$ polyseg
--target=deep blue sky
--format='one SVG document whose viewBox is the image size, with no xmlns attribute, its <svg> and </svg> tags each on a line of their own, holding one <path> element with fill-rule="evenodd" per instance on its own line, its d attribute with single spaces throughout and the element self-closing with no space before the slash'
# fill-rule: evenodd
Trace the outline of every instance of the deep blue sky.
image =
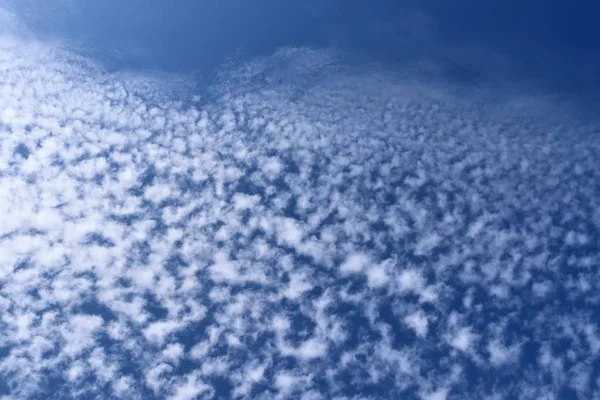
<svg viewBox="0 0 600 400">
<path fill-rule="evenodd" d="M 415 1 L 347 1 L 235 0 L 215 1 L 109 0 L 100 2 L 87 0 L 69 9 L 55 6 L 64 2 L 50 2 L 46 10 L 30 12 L 35 29 L 77 42 L 87 51 L 101 56 L 109 68 L 149 68 L 169 71 L 210 73 L 231 57 L 242 59 L 271 54 L 283 46 L 333 47 L 358 52 L 397 63 L 399 67 L 421 60 L 430 61 L 451 77 L 471 83 L 487 79 L 534 83 L 540 88 L 571 94 L 582 93 L 592 94 L 600 90 L 600 81 L 596 72 L 600 53 L 600 25 L 595 22 L 600 8 L 595 2 L 543 1 L 484 1 L 466 0 L 453 2 L 437 0 Z"/>
</svg>

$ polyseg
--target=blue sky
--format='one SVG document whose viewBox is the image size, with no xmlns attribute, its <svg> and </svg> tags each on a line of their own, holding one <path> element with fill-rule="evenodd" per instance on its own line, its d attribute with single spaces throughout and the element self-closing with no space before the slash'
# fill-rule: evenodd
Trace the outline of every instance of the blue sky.
<svg viewBox="0 0 600 400">
<path fill-rule="evenodd" d="M 534 86 L 538 89 L 571 95 L 597 93 L 600 88 L 597 75 L 600 30 L 594 20 L 599 8 L 592 2 L 571 3 L 564 1 L 497 1 L 485 2 L 471 1 L 447 2 L 438 0 L 420 1 L 321 1 L 263 0 L 255 2 L 236 0 L 179 1 L 173 4 L 158 0 L 93 1 L 73 2 L 54 0 L 40 5 L 30 1 L 15 3 L 34 29 L 46 36 L 54 36 L 77 45 L 104 61 L 109 68 L 146 68 L 180 72 L 198 72 L 207 76 L 231 58 L 242 59 L 269 55 L 284 46 L 335 47 L 405 66 L 418 61 L 430 61 L 452 78 L 480 84 L 489 80 L 513 81 Z"/>
<path fill-rule="evenodd" d="M 88 398 L 193 400 L 217 398 L 296 399 L 600 399 L 600 171 L 600 123 L 592 110 L 596 93 L 593 10 L 534 4 L 465 2 L 450 8 L 447 3 L 265 2 L 83 2 L 54 0 L 46 3 L 0 1 L 0 395 L 4 399 Z"/>
</svg>

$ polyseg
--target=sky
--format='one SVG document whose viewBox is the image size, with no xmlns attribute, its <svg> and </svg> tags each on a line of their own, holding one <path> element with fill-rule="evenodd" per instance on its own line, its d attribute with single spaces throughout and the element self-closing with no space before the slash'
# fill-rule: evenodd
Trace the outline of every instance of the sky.
<svg viewBox="0 0 600 400">
<path fill-rule="evenodd" d="M 105 0 L 50 0 L 42 3 L 32 0 L 3 0 L 30 28 L 46 39 L 53 38 L 104 62 L 108 69 L 156 69 L 164 71 L 210 75 L 229 60 L 239 61 L 272 54 L 283 47 L 333 48 L 366 55 L 373 60 L 387 60 L 402 68 L 418 65 L 418 69 L 431 68 L 446 78 L 476 84 L 496 82 L 498 86 L 510 83 L 539 91 L 560 92 L 568 95 L 595 94 L 600 90 L 600 82 L 596 72 L 600 66 L 600 29 L 594 21 L 600 7 L 591 1 L 579 2 L 530 0 L 486 1 L 463 0 L 456 2 L 440 0 L 383 0 L 375 2 L 356 0 L 347 1 L 339 0 L 261 0 L 253 2 L 242 0 L 181 0 L 174 3 L 160 0 Z"/>
<path fill-rule="evenodd" d="M 66 1 L 0 1 L 0 399 L 90 398 L 133 399 L 371 399 L 400 398 L 420 400 L 485 399 L 600 399 L 600 171 L 600 123 L 594 112 L 599 87 L 594 68 L 600 47 L 592 6 L 575 8 L 559 2 L 462 2 L 452 8 L 446 2 L 236 1 Z"/>
</svg>

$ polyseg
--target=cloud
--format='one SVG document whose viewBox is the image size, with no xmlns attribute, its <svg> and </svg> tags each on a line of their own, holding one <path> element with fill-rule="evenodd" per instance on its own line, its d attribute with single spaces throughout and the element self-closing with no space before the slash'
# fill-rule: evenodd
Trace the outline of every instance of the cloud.
<svg viewBox="0 0 600 400">
<path fill-rule="evenodd" d="M 454 348 L 463 352 L 469 352 L 473 343 L 476 338 L 469 328 L 461 328 L 456 334 L 451 337 L 450 341 L 450 345 Z"/>
<path fill-rule="evenodd" d="M 368 256 L 362 253 L 355 253 L 348 255 L 345 261 L 340 268 L 341 272 L 346 273 L 355 273 L 362 272 L 366 266 L 370 263 Z"/>
<path fill-rule="evenodd" d="M 493 398 L 501 385 L 525 398 L 540 398 L 573 388 L 585 398 L 597 391 L 597 276 L 599 258 L 597 217 L 599 141 L 583 123 L 540 100 L 507 107 L 502 99 L 458 94 L 450 88 L 402 78 L 381 66 L 341 65 L 337 53 L 291 48 L 226 72 L 203 107 L 175 101 L 167 78 L 107 73 L 67 49 L 3 32 L 0 41 L 0 377 L 0 392 L 8 398 L 90 397 L 151 398 L 284 398 L 419 397 L 428 399 Z"/>
<path fill-rule="evenodd" d="M 427 318 L 423 312 L 419 311 L 409 315 L 405 317 L 404 321 L 410 328 L 414 330 L 415 334 L 420 337 L 425 337 L 428 332 L 428 322 Z"/>
</svg>

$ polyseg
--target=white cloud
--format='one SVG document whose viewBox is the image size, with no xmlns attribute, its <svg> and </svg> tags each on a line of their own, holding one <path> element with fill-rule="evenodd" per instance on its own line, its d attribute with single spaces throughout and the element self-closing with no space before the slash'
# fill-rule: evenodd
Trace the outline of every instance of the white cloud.
<svg viewBox="0 0 600 400">
<path fill-rule="evenodd" d="M 172 367 L 167 364 L 161 363 L 151 368 L 146 372 L 145 377 L 145 381 L 146 385 L 156 393 L 160 392 L 164 387 L 166 383 L 165 375 L 169 374 L 172 370 Z"/>
<path fill-rule="evenodd" d="M 417 311 L 409 315 L 404 318 L 404 322 L 413 330 L 417 336 L 422 337 L 427 336 L 428 330 L 428 321 L 426 315 L 421 311 Z"/>
<path fill-rule="evenodd" d="M 214 264 L 212 264 L 210 268 L 211 274 L 211 278 L 215 281 L 219 282 L 224 281 L 229 281 L 234 282 L 240 279 L 240 273 L 235 261 L 230 261 L 228 255 L 223 252 L 219 252 L 214 255 Z"/>
<path fill-rule="evenodd" d="M 262 170 L 269 179 L 274 179 L 279 176 L 283 168 L 280 160 L 276 157 L 270 157 L 262 160 Z"/>
<path fill-rule="evenodd" d="M 181 383 L 175 385 L 173 393 L 169 398 L 171 400 L 190 400 L 197 399 L 199 395 L 206 392 L 210 390 L 210 386 L 204 383 L 196 377 L 192 375 L 188 375 Z"/>
<path fill-rule="evenodd" d="M 438 389 L 438 390 L 424 394 L 421 395 L 421 399 L 424 400 L 446 400 L 447 398 L 448 390 L 446 389 Z"/>
<path fill-rule="evenodd" d="M 396 279 L 397 279 L 398 290 L 401 292 L 409 292 L 420 293 L 423 289 L 425 282 L 422 276 L 418 271 L 412 269 L 408 269 L 400 272 Z"/>
<path fill-rule="evenodd" d="M 470 352 L 476 338 L 476 336 L 472 333 L 471 328 L 461 328 L 454 334 L 450 337 L 449 344 L 454 348 L 463 352 Z"/>
<path fill-rule="evenodd" d="M 365 254 L 361 253 L 352 253 L 347 256 L 345 261 L 341 264 L 340 271 L 343 273 L 358 273 L 363 271 L 370 263 L 369 257 Z"/>
<path fill-rule="evenodd" d="M 249 195 L 237 193 L 234 196 L 233 200 L 236 210 L 249 210 L 256 206 L 260 201 L 260 197 L 256 195 Z"/>
<path fill-rule="evenodd" d="M 375 288 L 380 287 L 385 285 L 389 281 L 389 277 L 388 273 L 386 269 L 383 265 L 375 265 L 367 269 L 367 282 L 370 288 Z"/>
<path fill-rule="evenodd" d="M 85 350 L 91 348 L 95 342 L 94 334 L 100 329 L 103 324 L 102 318 L 94 315 L 71 315 L 68 324 L 63 325 L 61 330 L 65 343 L 63 350 L 65 354 L 71 357 L 75 357 Z"/>
<path fill-rule="evenodd" d="M 303 232 L 302 228 L 298 222 L 290 218 L 278 218 L 275 222 L 277 234 L 277 238 L 278 242 L 294 247 L 298 247 L 301 241 L 303 236 Z"/>
<path fill-rule="evenodd" d="M 500 366 L 509 363 L 513 363 L 517 361 L 520 353 L 520 348 L 518 345 L 506 346 L 502 345 L 498 340 L 493 340 L 487 344 L 487 350 L 489 354 L 490 363 L 495 366 Z"/>
<path fill-rule="evenodd" d="M 133 393 L 134 387 L 134 382 L 132 378 L 128 376 L 124 376 L 126 377 L 121 377 L 113 382 L 112 385 L 114 394 L 119 398 L 136 398 L 137 396 Z"/>
<path fill-rule="evenodd" d="M 326 353 L 327 347 L 324 343 L 317 339 L 311 338 L 300 345 L 296 351 L 297 356 L 302 359 L 309 360 L 314 358 L 323 357 Z"/>
<path fill-rule="evenodd" d="M 154 344 L 161 345 L 164 343 L 168 336 L 180 328 L 180 323 L 173 321 L 158 321 L 150 324 L 143 332 L 144 336 L 149 342 Z"/>
<path fill-rule="evenodd" d="M 176 365 L 178 364 L 180 360 L 184 353 L 184 346 L 179 343 L 173 343 L 175 344 L 170 344 L 163 350 L 162 355 L 164 360 L 172 363 Z"/>
<path fill-rule="evenodd" d="M 284 296 L 293 299 L 297 299 L 305 293 L 313 288 L 313 284 L 309 283 L 307 277 L 297 274 L 292 274 L 287 288 L 283 293 Z"/>
<path fill-rule="evenodd" d="M 426 255 L 436 248 L 442 240 L 442 238 L 437 232 L 432 232 L 422 237 L 417 243 L 415 249 L 415 255 Z"/>
<path fill-rule="evenodd" d="M 422 83 L 408 82 L 375 69 L 341 70 L 327 51 L 287 50 L 224 73 L 212 99 L 201 109 L 169 99 L 168 79 L 136 74 L 108 74 L 65 49 L 5 33 L 12 17 L 0 13 L 0 216 L 0 353 L 0 380 L 10 388 L 12 398 L 32 398 L 42 391 L 68 398 L 104 395 L 103 388 L 122 398 L 150 396 L 178 399 L 227 396 L 218 391 L 229 385 L 238 397 L 323 398 L 365 396 L 366 388 L 377 386 L 391 399 L 409 393 L 430 400 L 450 398 L 493 398 L 485 384 L 497 381 L 493 367 L 504 368 L 522 398 L 550 397 L 568 384 L 589 398 L 593 361 L 600 349 L 597 331 L 592 324 L 598 289 L 594 266 L 600 261 L 590 222 L 596 221 L 599 142 L 571 120 L 556 121 L 558 113 L 539 115 L 539 109 L 508 110 Z M 518 373 L 521 345 L 505 343 L 534 343 L 539 350 L 532 381 Z M 483 383 L 467 384 L 464 354 L 477 365 Z M 414 331 L 417 341 L 398 337 L 397 322 Z M 516 342 L 509 341 L 509 325 L 526 327 Z M 430 359 L 434 347 L 446 364 L 442 368 Z M 363 279 L 339 279 L 355 273 Z M 51 386 L 59 375 L 67 382 Z M 569 351 L 557 345 L 569 341 Z"/>
<path fill-rule="evenodd" d="M 310 378 L 306 376 L 300 376 L 294 373 L 290 372 L 283 371 L 277 373 L 274 380 L 275 386 L 278 392 L 278 398 L 288 398 L 293 393 L 297 391 L 302 392 L 307 382 Z"/>
</svg>

